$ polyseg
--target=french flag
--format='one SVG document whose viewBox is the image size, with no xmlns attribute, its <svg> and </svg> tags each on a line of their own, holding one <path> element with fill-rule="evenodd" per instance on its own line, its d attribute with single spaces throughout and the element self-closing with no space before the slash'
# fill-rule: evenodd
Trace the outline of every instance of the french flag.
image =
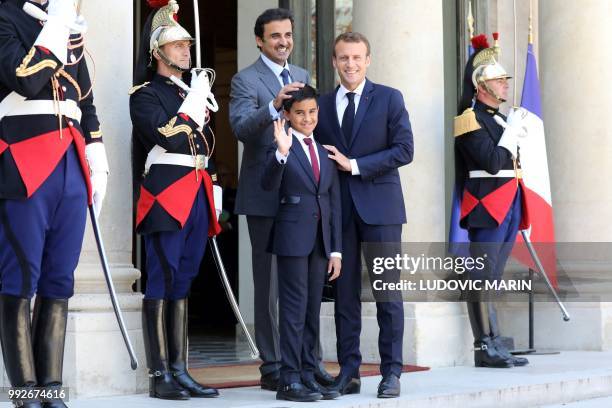
<svg viewBox="0 0 612 408">
<path fill-rule="evenodd" d="M 556 257 L 553 213 L 546 148 L 544 126 L 542 115 L 540 91 L 536 60 L 533 50 L 533 45 L 530 41 L 528 46 L 525 76 L 522 93 L 521 106 L 527 110 L 528 114 L 524 121 L 528 131 L 528 136 L 520 141 L 520 158 L 525 186 L 526 204 L 531 224 L 530 228 L 527 233 L 542 263 L 546 273 L 554 287 L 557 287 L 556 270 Z M 523 236 L 519 233 L 513 256 L 528 267 L 537 270 L 523 242 Z"/>
</svg>

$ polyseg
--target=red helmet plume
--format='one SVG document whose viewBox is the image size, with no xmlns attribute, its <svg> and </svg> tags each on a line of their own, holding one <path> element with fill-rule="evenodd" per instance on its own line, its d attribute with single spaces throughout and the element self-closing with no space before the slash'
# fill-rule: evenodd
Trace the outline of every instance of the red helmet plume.
<svg viewBox="0 0 612 408">
<path fill-rule="evenodd" d="M 168 4 L 169 0 L 147 0 L 148 5 L 153 8 L 160 8 L 165 6 Z"/>
<path fill-rule="evenodd" d="M 485 34 L 479 34 L 471 39 L 472 47 L 476 50 L 480 50 L 485 49 L 490 47 L 487 38 Z"/>
</svg>

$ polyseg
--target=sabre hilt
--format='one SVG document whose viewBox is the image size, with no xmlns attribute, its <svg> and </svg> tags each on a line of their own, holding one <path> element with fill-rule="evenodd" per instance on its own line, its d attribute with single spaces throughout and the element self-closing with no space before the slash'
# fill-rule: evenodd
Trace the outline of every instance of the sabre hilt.
<svg viewBox="0 0 612 408">
<path fill-rule="evenodd" d="M 205 104 L 207 109 L 213 112 L 217 112 L 219 109 L 218 104 L 212 92 L 209 93 L 206 98 Z M 215 78 L 215 73 L 213 69 L 207 68 L 193 68 L 191 71 L 192 75 L 204 71 L 206 75 L 209 75 L 211 88 Z M 170 80 L 182 89 L 188 93 L 191 92 L 191 88 L 181 79 L 171 74 Z"/>
</svg>

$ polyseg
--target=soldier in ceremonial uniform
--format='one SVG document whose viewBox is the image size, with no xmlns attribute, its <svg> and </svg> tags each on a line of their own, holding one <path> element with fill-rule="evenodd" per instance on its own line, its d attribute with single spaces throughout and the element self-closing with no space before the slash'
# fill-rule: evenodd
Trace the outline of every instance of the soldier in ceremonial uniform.
<svg viewBox="0 0 612 408">
<path fill-rule="evenodd" d="M 464 89 L 459 109 L 460 115 L 455 118 L 455 151 L 457 190 L 462 192 L 460 226 L 469 230 L 471 257 L 483 257 L 485 266 L 482 270 L 473 269 L 469 274 L 469 279 L 494 281 L 500 280 L 517 235 L 519 229 L 527 228 L 529 224 L 527 215 L 524 210 L 519 148 L 520 139 L 527 136 L 525 128 L 521 125 L 521 113 L 513 109 L 507 117 L 500 113 L 499 106 L 507 100 L 509 75 L 497 61 L 499 54 L 499 46 L 489 47 L 486 36 L 480 35 L 471 40 L 475 51 L 469 59 L 465 70 Z M 527 359 L 512 356 L 508 350 L 499 340 L 499 330 L 493 304 L 484 300 L 484 294 L 471 292 L 467 304 L 474 338 L 475 354 L 475 365 L 479 367 L 508 367 L 526 365 Z"/>
<path fill-rule="evenodd" d="M 150 14 L 143 32 L 141 55 L 135 78 L 139 84 L 130 90 L 130 112 L 134 128 L 134 167 L 141 176 L 136 220 L 138 233 L 145 235 L 147 282 L 142 312 L 143 332 L 150 379 L 150 396 L 165 399 L 187 399 L 191 397 L 217 397 L 217 390 L 202 385 L 193 380 L 187 371 L 187 299 L 192 281 L 198 273 L 207 243 L 207 237 L 218 234 L 221 229 L 217 221 L 221 208 L 221 187 L 216 184 L 216 175 L 210 158 L 214 150 L 215 142 L 212 132 L 206 131 L 210 109 L 216 105 L 211 89 L 207 71 L 192 71 L 189 92 L 176 85 L 169 77 L 179 77 L 190 68 L 190 48 L 193 42 L 191 35 L 175 20 L 179 8 L 175 0 L 169 2 L 149 1 L 151 5 L 163 6 Z M 144 166 L 138 160 L 139 152 L 146 155 Z"/>
<path fill-rule="evenodd" d="M 39 1 L 7 0 L 0 5 L 0 269 L 1 279 L 0 302 L 0 336 L 6 372 L 13 387 L 42 387 L 56 392 L 62 384 L 62 369 L 69 297 L 73 296 L 74 272 L 78 262 L 84 233 L 88 204 L 93 203 L 98 213 L 105 195 L 108 166 L 99 123 L 93 102 L 92 85 L 84 57 L 84 41 L 85 21 L 77 12 L 74 0 L 43 0 Z M 16 406 L 37 407 L 66 407 L 61 399 L 13 401 Z M 24 7 L 37 8 L 48 15 L 46 21 L 40 21 L 24 11 Z M 32 322 L 30 318 L 30 301 L 36 293 Z"/>
</svg>

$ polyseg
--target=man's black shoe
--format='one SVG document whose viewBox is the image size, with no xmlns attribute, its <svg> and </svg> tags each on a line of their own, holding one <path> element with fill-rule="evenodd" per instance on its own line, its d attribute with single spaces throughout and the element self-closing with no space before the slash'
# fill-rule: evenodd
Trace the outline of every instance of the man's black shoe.
<svg viewBox="0 0 612 408">
<path fill-rule="evenodd" d="M 352 394 L 360 394 L 360 387 L 361 383 L 359 378 L 354 378 L 340 374 L 335 380 L 333 384 L 327 387 L 328 390 L 333 391 L 338 391 L 341 395 Z"/>
<path fill-rule="evenodd" d="M 279 386 L 276 397 L 277 400 L 285 400 L 297 402 L 310 402 L 319 400 L 323 398 L 322 394 L 318 392 L 315 392 L 303 385 L 302 383 L 297 382 L 287 385 Z"/>
<path fill-rule="evenodd" d="M 334 377 L 326 371 L 322 365 L 321 363 L 314 372 L 314 375 L 316 382 L 325 387 L 328 387 L 334 383 Z"/>
<path fill-rule="evenodd" d="M 274 372 L 269 373 L 262 376 L 260 380 L 261 389 L 273 391 L 277 391 L 280 376 L 278 371 L 274 371 Z"/>
<path fill-rule="evenodd" d="M 378 390 L 378 398 L 392 398 L 399 397 L 401 387 L 399 377 L 394 374 L 389 374 L 383 378 L 379 385 Z"/>
<path fill-rule="evenodd" d="M 337 398 L 341 396 L 339 392 L 334 390 L 330 390 L 326 387 L 323 386 L 316 381 L 313 380 L 309 381 L 303 381 L 304 386 L 312 391 L 320 393 L 322 395 L 322 399 L 329 400 Z"/>
</svg>

